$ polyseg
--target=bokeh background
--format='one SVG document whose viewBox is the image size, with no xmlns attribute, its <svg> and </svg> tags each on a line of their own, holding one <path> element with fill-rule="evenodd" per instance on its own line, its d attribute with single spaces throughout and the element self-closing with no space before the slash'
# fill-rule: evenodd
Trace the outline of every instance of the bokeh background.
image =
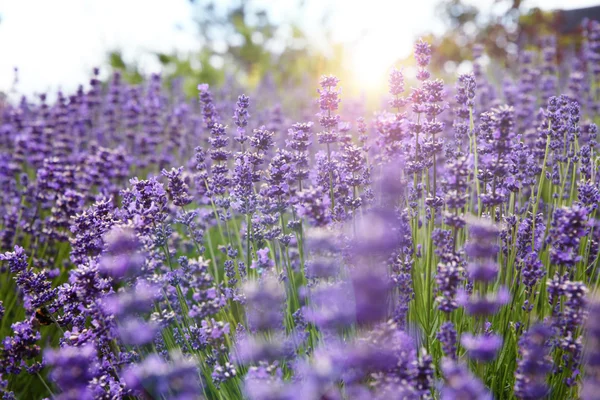
<svg viewBox="0 0 600 400">
<path fill-rule="evenodd" d="M 417 37 L 424 36 L 434 44 L 434 68 L 449 75 L 469 69 L 470 43 L 484 43 L 488 54 L 509 63 L 516 54 L 518 45 L 550 32 L 575 33 L 582 19 L 600 17 L 598 0 L 396 0 L 372 0 L 365 2 L 338 0 L 59 0 L 2 0 L 0 4 L 0 93 L 8 98 L 54 91 L 60 89 L 69 92 L 88 81 L 93 67 L 100 67 L 105 79 L 116 69 L 123 71 L 126 80 L 136 82 L 154 72 L 161 72 L 165 78 L 182 77 L 187 94 L 193 96 L 198 82 L 217 84 L 233 78 L 244 85 L 254 86 L 266 80 L 295 84 L 325 73 L 333 73 L 341 77 L 346 92 L 368 96 L 385 88 L 386 73 L 392 65 L 410 65 L 411 45 Z"/>
</svg>

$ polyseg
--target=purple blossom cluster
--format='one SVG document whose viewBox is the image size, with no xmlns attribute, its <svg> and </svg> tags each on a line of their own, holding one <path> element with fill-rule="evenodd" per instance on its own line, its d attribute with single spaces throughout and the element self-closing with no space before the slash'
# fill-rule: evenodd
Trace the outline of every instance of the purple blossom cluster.
<svg viewBox="0 0 600 400">
<path fill-rule="evenodd" d="M 3 398 L 112 399 L 130 398 L 219 399 L 391 399 L 594 398 L 600 383 L 600 334 L 596 293 L 600 280 L 600 189 L 597 122 L 600 110 L 595 84 L 600 78 L 600 24 L 590 23 L 574 61 L 557 57 L 557 37 L 547 37 L 520 54 L 499 88 L 485 76 L 483 48 L 473 48 L 473 69 L 449 85 L 436 77 L 431 58 L 436 49 L 422 39 L 415 44 L 416 80 L 395 67 L 390 71 L 388 101 L 368 119 L 367 106 L 342 95 L 340 79 L 332 75 L 322 76 L 315 91 L 293 101 L 303 107 L 267 103 L 281 94 L 268 85 L 244 89 L 233 81 L 222 87 L 198 85 L 199 99 L 187 100 L 177 84 L 168 88 L 157 73 L 141 84 L 129 84 L 117 73 L 103 83 L 96 69 L 89 84 L 68 95 L 61 93 L 0 103 L 0 210 L 0 393 Z"/>
</svg>

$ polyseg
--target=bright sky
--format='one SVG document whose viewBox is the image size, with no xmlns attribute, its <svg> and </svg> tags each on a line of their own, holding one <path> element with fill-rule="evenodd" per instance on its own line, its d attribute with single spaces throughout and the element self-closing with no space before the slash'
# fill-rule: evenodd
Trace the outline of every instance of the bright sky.
<svg viewBox="0 0 600 400">
<path fill-rule="evenodd" d="M 19 67 L 19 92 L 29 94 L 58 89 L 73 90 L 78 84 L 88 82 L 92 67 L 105 65 L 107 51 L 120 48 L 127 60 L 137 62 L 146 73 L 157 71 L 159 66 L 149 51 L 176 51 L 184 53 L 196 48 L 195 28 L 192 18 L 192 5 L 185 0 L 0 0 L 0 91 L 9 92 L 13 81 L 13 67 Z M 320 32 L 320 17 L 327 11 L 331 12 L 330 27 L 334 39 L 352 44 L 351 68 L 358 76 L 383 75 L 393 61 L 408 54 L 415 38 L 423 31 L 441 29 L 434 12 L 439 0 L 371 0 L 367 2 L 344 0 L 307 0 L 305 7 L 300 14 L 295 6 L 298 0 L 258 0 L 259 4 L 267 5 L 276 20 L 296 20 L 309 32 Z M 528 0 L 527 4 L 541 6 L 546 9 L 583 7 L 598 4 L 600 0 Z M 493 0 L 470 0 L 482 6 L 491 4 Z"/>
</svg>

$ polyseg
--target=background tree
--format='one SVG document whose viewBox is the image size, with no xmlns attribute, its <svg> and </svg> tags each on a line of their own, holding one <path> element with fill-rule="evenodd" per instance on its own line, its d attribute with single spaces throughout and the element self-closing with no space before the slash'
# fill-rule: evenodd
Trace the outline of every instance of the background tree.
<svg viewBox="0 0 600 400">
<path fill-rule="evenodd" d="M 341 58 L 341 48 L 335 44 L 323 49 L 314 45 L 300 26 L 294 21 L 274 21 L 267 11 L 250 0 L 240 0 L 232 5 L 224 6 L 212 0 L 189 0 L 194 6 L 194 17 L 198 34 L 198 50 L 184 56 L 173 53 L 154 53 L 164 68 L 163 74 L 168 82 L 177 77 L 182 80 L 184 90 L 191 95 L 195 95 L 197 83 L 221 84 L 227 76 L 234 76 L 237 82 L 250 87 L 257 85 L 268 75 L 279 88 L 282 83 L 289 84 L 297 83 L 304 78 L 315 78 L 326 70 L 328 66 L 338 65 Z M 109 62 L 112 68 L 122 72 L 126 80 L 134 83 L 143 80 L 138 65 L 125 63 L 120 52 L 114 51 L 109 54 Z M 300 0 L 297 4 L 298 9 L 304 8 L 304 1 Z M 327 26 L 327 15 L 324 15 L 321 26 Z M 324 36 L 330 36 L 325 30 Z M 331 44 L 330 40 L 323 41 Z"/>
</svg>

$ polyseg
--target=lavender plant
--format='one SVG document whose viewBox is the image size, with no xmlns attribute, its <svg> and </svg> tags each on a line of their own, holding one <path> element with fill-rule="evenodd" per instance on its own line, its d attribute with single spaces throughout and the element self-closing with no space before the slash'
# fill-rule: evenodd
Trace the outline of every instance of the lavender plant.
<svg viewBox="0 0 600 400">
<path fill-rule="evenodd" d="M 428 68 L 433 48 L 421 39 L 415 45 L 417 78 L 408 94 L 404 71 L 391 70 L 389 109 L 378 110 L 370 121 L 363 107 L 347 107 L 335 76 L 324 76 L 298 104 L 314 104 L 301 110 L 269 103 L 275 96 L 261 85 L 247 95 L 199 85 L 199 99 L 186 100 L 176 85 L 167 89 L 157 74 L 141 85 L 127 85 L 117 73 L 104 86 L 95 71 L 89 85 L 68 96 L 62 93 L 0 105 L 0 247 L 0 388 L 3 398 L 112 399 L 128 398 L 221 399 L 483 399 L 596 398 L 598 384 L 598 304 L 595 295 L 600 285 L 600 189 L 597 126 L 599 119 L 600 24 L 590 23 L 577 62 L 558 64 L 555 37 L 546 37 L 519 55 L 519 68 L 507 72 L 501 88 L 486 78 L 480 47 L 473 50 L 473 73 L 460 75 L 452 86 L 432 76 Z"/>
</svg>

